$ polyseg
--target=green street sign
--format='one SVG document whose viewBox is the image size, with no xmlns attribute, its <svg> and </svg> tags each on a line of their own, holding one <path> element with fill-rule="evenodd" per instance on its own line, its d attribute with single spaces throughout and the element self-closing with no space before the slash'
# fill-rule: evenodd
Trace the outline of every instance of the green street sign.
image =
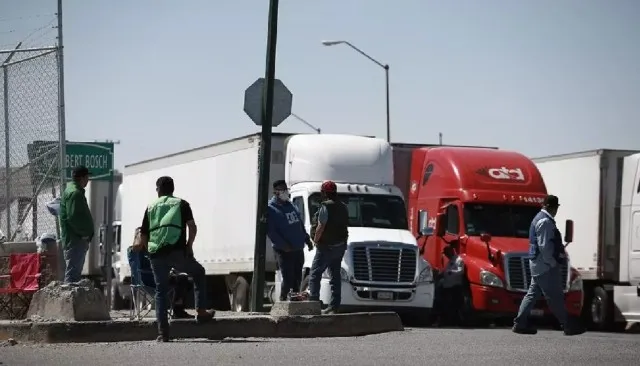
<svg viewBox="0 0 640 366">
<path fill-rule="evenodd" d="M 66 156 L 65 160 L 66 170 L 66 179 L 71 180 L 73 169 L 78 166 L 83 165 L 90 171 L 90 180 L 108 180 L 114 167 L 114 162 L 113 155 L 114 147 L 113 143 L 87 142 L 67 142 L 66 147 Z"/>
</svg>

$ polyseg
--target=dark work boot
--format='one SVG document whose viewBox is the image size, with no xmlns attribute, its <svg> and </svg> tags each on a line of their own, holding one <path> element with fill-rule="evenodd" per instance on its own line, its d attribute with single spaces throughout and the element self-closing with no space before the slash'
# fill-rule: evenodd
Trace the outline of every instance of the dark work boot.
<svg viewBox="0 0 640 366">
<path fill-rule="evenodd" d="M 168 327 L 164 327 L 159 329 L 158 336 L 156 340 L 158 342 L 162 342 L 162 343 L 171 341 L 169 335 L 169 329 Z"/>
<path fill-rule="evenodd" d="M 203 323 L 208 321 L 212 319 L 215 315 L 215 311 L 213 310 L 197 309 L 197 313 L 195 318 L 198 323 Z"/>
<path fill-rule="evenodd" d="M 586 332 L 586 330 L 579 321 L 579 320 L 575 318 L 569 317 L 567 321 L 563 326 L 565 335 L 570 336 L 578 335 L 582 334 Z"/>
<path fill-rule="evenodd" d="M 512 328 L 512 332 L 518 334 L 533 335 L 537 334 L 537 329 L 534 328 L 529 326 L 527 327 L 520 326 L 515 324 Z"/>
<path fill-rule="evenodd" d="M 194 319 L 195 317 L 184 310 L 183 308 L 179 307 L 175 307 L 173 310 L 171 317 L 173 319 Z"/>
</svg>

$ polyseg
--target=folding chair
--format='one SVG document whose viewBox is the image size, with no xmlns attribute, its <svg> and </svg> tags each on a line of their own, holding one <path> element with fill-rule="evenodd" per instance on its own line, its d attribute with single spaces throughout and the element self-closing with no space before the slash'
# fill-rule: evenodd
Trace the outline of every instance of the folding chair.
<svg viewBox="0 0 640 366">
<path fill-rule="evenodd" d="M 10 319 L 23 319 L 27 313 L 33 293 L 39 289 L 40 269 L 40 255 L 37 253 L 28 253 L 24 254 L 10 254 L 9 259 L 9 274 L 0 274 L 0 313 L 6 313 Z"/>
<path fill-rule="evenodd" d="M 155 299 L 156 285 L 147 251 L 134 252 L 130 246 L 128 249 L 128 259 L 131 271 L 131 301 L 132 307 L 130 313 L 130 320 L 140 320 L 149 315 L 151 311 L 155 308 Z M 170 285 L 168 295 L 169 302 L 167 307 L 170 317 L 171 315 L 175 288 Z"/>
</svg>

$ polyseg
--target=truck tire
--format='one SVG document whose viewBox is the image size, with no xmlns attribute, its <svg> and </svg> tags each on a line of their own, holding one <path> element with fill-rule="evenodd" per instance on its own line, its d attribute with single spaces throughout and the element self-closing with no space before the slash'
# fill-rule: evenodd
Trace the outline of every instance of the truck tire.
<svg viewBox="0 0 640 366">
<path fill-rule="evenodd" d="M 615 332 L 624 330 L 626 326 L 626 322 L 615 322 L 614 311 L 614 304 L 609 292 L 600 286 L 596 286 L 593 290 L 589 305 L 591 322 L 592 327 L 596 330 L 601 331 L 611 331 Z"/>
<path fill-rule="evenodd" d="M 235 312 L 244 312 L 249 311 L 250 287 L 248 282 L 243 276 L 238 276 L 231 290 L 231 310 Z"/>
<path fill-rule="evenodd" d="M 610 308 L 609 295 L 603 287 L 597 285 L 593 290 L 589 304 L 591 324 L 595 330 L 606 330 L 611 321 L 610 316 Z"/>
<path fill-rule="evenodd" d="M 475 327 L 484 326 L 488 325 L 488 322 L 482 319 L 477 312 L 473 307 L 473 300 L 469 282 L 466 279 L 462 285 L 461 302 L 458 306 L 458 319 L 460 327 Z"/>
<path fill-rule="evenodd" d="M 111 290 L 111 306 L 112 310 L 122 310 L 126 309 L 126 305 L 124 300 L 120 293 L 118 283 L 116 279 L 112 279 Z"/>
</svg>

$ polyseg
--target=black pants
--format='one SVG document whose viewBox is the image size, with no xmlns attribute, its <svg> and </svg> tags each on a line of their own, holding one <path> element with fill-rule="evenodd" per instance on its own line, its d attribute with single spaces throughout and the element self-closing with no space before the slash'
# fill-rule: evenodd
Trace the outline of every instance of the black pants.
<svg viewBox="0 0 640 366">
<path fill-rule="evenodd" d="M 290 290 L 299 293 L 302 279 L 302 271 L 304 263 L 304 251 L 302 249 L 288 252 L 280 251 L 275 252 L 278 264 L 282 277 L 280 296 L 280 301 L 285 301 Z"/>
</svg>

